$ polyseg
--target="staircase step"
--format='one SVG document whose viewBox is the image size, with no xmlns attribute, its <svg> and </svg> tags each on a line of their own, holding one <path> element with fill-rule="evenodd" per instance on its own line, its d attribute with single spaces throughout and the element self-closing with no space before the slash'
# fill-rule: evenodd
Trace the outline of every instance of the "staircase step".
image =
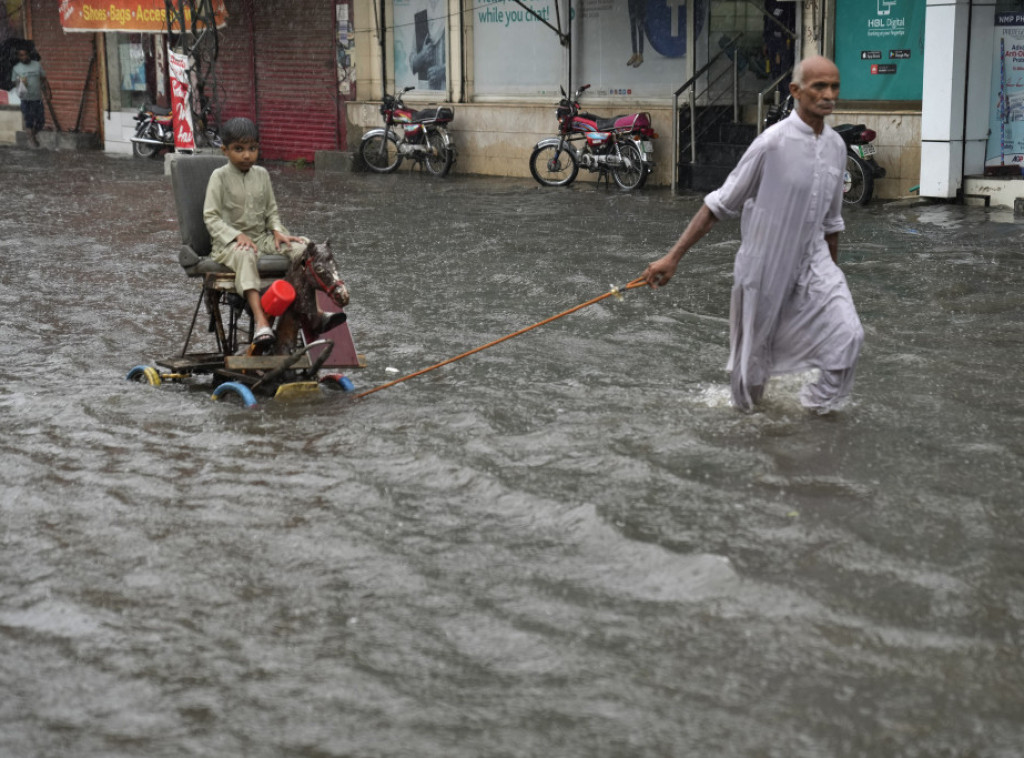
<svg viewBox="0 0 1024 758">
<path fill-rule="evenodd" d="M 679 168 L 678 187 L 695 191 L 708 192 L 720 188 L 734 166 L 718 164 L 681 164 Z"/>
</svg>

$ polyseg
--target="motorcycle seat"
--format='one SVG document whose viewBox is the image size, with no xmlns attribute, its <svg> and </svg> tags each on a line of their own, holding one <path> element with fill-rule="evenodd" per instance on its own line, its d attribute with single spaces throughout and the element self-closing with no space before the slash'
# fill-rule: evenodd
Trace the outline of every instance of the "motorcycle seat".
<svg viewBox="0 0 1024 758">
<path fill-rule="evenodd" d="M 454 109 L 450 107 L 442 106 L 431 107 L 417 111 L 411 116 L 413 123 L 428 123 L 432 122 L 443 123 L 453 121 L 454 113 Z"/>
<path fill-rule="evenodd" d="M 212 260 L 209 256 L 213 247 L 203 219 L 203 210 L 207 184 L 213 171 L 226 163 L 224 155 L 201 155 L 189 156 L 179 155 L 171 164 L 171 179 L 181 238 L 178 260 L 188 277 L 199 277 L 209 273 L 232 274 L 231 269 Z M 259 260 L 259 274 L 269 278 L 279 278 L 287 272 L 290 262 L 286 255 L 263 255 Z"/>
<path fill-rule="evenodd" d="M 152 104 L 146 104 L 144 107 L 145 110 L 151 112 L 157 116 L 166 116 L 171 115 L 172 111 L 170 107 L 165 107 Z"/>
<path fill-rule="evenodd" d="M 865 124 L 854 124 L 846 123 L 833 126 L 833 128 L 840 136 L 844 136 L 847 132 L 854 132 L 863 131 L 867 128 Z"/>
</svg>

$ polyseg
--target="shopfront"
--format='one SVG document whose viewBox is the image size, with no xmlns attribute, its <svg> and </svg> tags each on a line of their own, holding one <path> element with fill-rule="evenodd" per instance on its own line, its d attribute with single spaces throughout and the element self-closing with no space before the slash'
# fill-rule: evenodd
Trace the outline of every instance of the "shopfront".
<svg viewBox="0 0 1024 758">
<path fill-rule="evenodd" d="M 344 122 L 339 116 L 341 104 L 352 92 L 352 82 L 339 76 L 341 55 L 348 38 L 349 3 L 318 0 L 293 0 L 287 3 L 250 0 L 217 0 L 211 3 L 171 3 L 185 12 L 185 36 L 173 18 L 169 35 L 165 0 L 108 0 L 101 7 L 78 0 L 63 0 L 60 20 L 67 39 L 93 37 L 102 48 L 103 118 L 104 146 L 107 151 L 130 153 L 138 107 L 148 103 L 169 107 L 171 92 L 168 55 L 170 50 L 193 50 L 189 75 L 193 89 L 192 111 L 197 117 L 205 103 L 210 104 L 209 120 L 214 125 L 237 115 L 252 118 L 260 124 L 262 153 L 267 159 L 312 160 L 316 150 L 337 149 L 345 141 Z M 189 8 L 197 9 L 198 26 L 194 24 Z M 198 98 L 199 84 L 205 98 Z M 208 31 L 217 28 L 215 39 Z"/>
</svg>

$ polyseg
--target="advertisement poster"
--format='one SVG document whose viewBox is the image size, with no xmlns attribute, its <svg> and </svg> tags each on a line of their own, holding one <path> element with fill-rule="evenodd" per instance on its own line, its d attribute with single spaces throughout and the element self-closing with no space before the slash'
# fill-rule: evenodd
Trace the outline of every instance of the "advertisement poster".
<svg viewBox="0 0 1024 758">
<path fill-rule="evenodd" d="M 926 0 L 861 0 L 861 2 L 836 4 L 836 60 L 841 76 L 840 98 L 844 100 L 917 100 L 922 99 L 923 75 L 924 28 Z"/>
<path fill-rule="evenodd" d="M 567 15 L 572 17 L 573 85 L 592 84 L 591 94 L 607 96 L 666 97 L 686 79 L 687 0 L 573 0 L 568 11 L 563 0 L 523 0 L 543 20 L 556 27 L 559 19 L 553 3 L 560 1 L 560 21 L 565 29 Z M 474 9 L 474 56 L 477 91 L 482 94 L 551 94 L 564 84 L 568 61 L 557 34 L 512 0 L 482 0 Z M 698 40 L 704 36 L 708 3 L 701 1 L 695 4 L 695 33 Z"/>
<path fill-rule="evenodd" d="M 354 56 L 354 32 L 350 17 L 350 2 L 336 3 L 336 42 L 338 93 L 345 97 L 355 97 L 356 74 Z"/>
<path fill-rule="evenodd" d="M 447 6 L 444 0 L 394 0 L 394 53 L 395 83 L 398 91 L 407 86 L 430 92 L 445 93 L 447 89 L 446 70 L 446 20 Z"/>
<path fill-rule="evenodd" d="M 168 22 L 166 0 L 105 0 L 101 2 L 86 2 L 82 0 L 60 0 L 58 13 L 64 32 L 85 32 L 108 31 L 139 33 L 167 31 Z M 227 16 L 223 0 L 211 0 L 215 23 L 218 28 L 225 26 Z M 191 13 L 185 7 L 186 25 L 191 25 Z"/>
<path fill-rule="evenodd" d="M 1017 165 L 1024 164 L 1024 13 L 996 13 L 994 55 L 991 89 L 990 128 L 986 152 L 986 166 Z"/>
<path fill-rule="evenodd" d="M 176 150 L 195 150 L 194 130 L 190 102 L 190 91 L 187 73 L 189 66 L 189 60 L 187 56 L 168 50 L 168 59 L 171 87 L 171 103 L 173 118 L 175 145 Z"/>
<path fill-rule="evenodd" d="M 138 43 L 123 43 L 118 46 L 121 77 L 120 89 L 124 91 L 138 91 L 145 92 L 147 88 L 145 65 L 145 56 L 143 46 Z"/>
</svg>

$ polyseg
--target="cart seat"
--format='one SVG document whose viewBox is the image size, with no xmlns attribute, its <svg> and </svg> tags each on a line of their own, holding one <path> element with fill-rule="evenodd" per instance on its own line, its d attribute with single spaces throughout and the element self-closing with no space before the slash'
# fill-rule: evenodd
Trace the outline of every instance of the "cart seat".
<svg viewBox="0 0 1024 758">
<path fill-rule="evenodd" d="M 182 243 L 177 260 L 190 278 L 212 274 L 233 275 L 231 269 L 210 259 L 211 240 L 203 219 L 203 210 L 208 181 L 213 171 L 226 163 L 226 159 L 221 155 L 179 155 L 171 164 L 171 178 Z M 285 255 L 272 254 L 259 257 L 259 274 L 266 278 L 279 278 L 287 272 L 291 262 Z"/>
</svg>

